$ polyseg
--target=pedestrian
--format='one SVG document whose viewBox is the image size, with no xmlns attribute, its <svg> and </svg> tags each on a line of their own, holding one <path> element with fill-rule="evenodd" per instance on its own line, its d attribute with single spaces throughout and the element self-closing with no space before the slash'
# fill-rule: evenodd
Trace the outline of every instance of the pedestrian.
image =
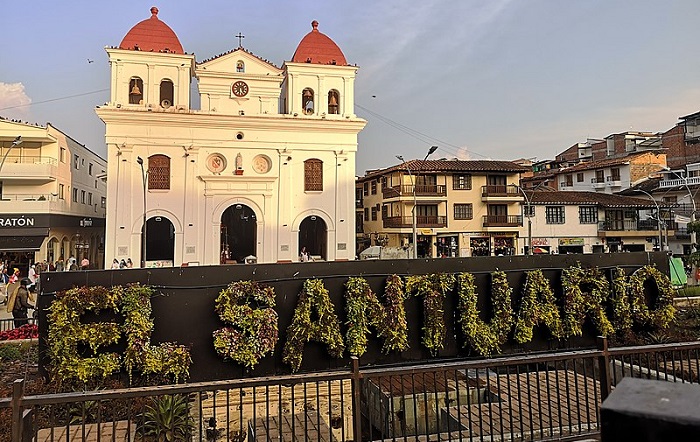
<svg viewBox="0 0 700 442">
<path fill-rule="evenodd" d="M 126 263 L 126 267 L 129 268 L 133 268 L 133 263 L 131 259 L 132 258 L 128 258 Z"/>
<path fill-rule="evenodd" d="M 300 262 L 308 262 L 310 259 L 309 254 L 305 246 L 303 246 L 300 252 Z"/>
<path fill-rule="evenodd" d="M 29 304 L 29 292 L 27 288 L 29 281 L 27 278 L 23 278 L 20 283 L 19 287 L 16 288 L 16 294 L 14 297 L 14 306 L 12 310 L 15 328 L 19 328 L 23 325 L 28 323 L 28 309 L 34 309 L 33 305 Z"/>
<path fill-rule="evenodd" d="M 62 255 L 56 262 L 56 271 L 63 271 L 64 269 L 64 259 Z"/>
<path fill-rule="evenodd" d="M 119 269 L 119 262 L 116 257 L 115 259 L 114 257 L 112 264 L 111 269 Z"/>
<path fill-rule="evenodd" d="M 10 276 L 9 280 L 9 284 L 12 284 L 18 282 L 20 277 L 20 271 L 18 268 L 14 268 L 13 270 L 13 274 Z"/>
<path fill-rule="evenodd" d="M 126 261 L 124 259 L 121 259 L 120 263 L 119 261 L 119 268 L 122 269 L 123 269 L 127 267 Z"/>
<path fill-rule="evenodd" d="M 9 276 L 7 273 L 7 267 L 3 265 L 0 271 L 0 294 L 2 298 L 0 304 L 6 304 L 8 301 L 7 285 L 9 282 Z"/>
<path fill-rule="evenodd" d="M 36 285 L 38 279 L 36 267 L 36 263 L 31 265 L 29 269 L 28 274 L 29 283 L 27 287 L 28 290 L 33 290 Z"/>
<path fill-rule="evenodd" d="M 81 269 L 83 270 L 87 270 L 89 267 L 90 263 L 87 257 L 84 257 L 81 261 Z"/>
</svg>

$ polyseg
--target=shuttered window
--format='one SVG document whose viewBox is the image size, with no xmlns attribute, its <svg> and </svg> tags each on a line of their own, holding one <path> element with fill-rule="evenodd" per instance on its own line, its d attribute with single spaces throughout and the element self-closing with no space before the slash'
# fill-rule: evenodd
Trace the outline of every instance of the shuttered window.
<svg viewBox="0 0 700 442">
<path fill-rule="evenodd" d="M 148 189 L 163 189 L 167 190 L 170 189 L 170 158 L 164 155 L 154 155 L 148 158 Z"/>
<path fill-rule="evenodd" d="M 323 191 L 323 162 L 318 159 L 309 159 L 304 162 L 304 191 Z"/>
</svg>

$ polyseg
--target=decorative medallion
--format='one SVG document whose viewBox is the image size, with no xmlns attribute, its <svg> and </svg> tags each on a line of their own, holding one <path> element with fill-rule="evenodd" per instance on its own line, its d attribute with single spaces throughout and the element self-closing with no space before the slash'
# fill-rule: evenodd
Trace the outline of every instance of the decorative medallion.
<svg viewBox="0 0 700 442">
<path fill-rule="evenodd" d="M 266 173 L 270 171 L 272 166 L 272 161 L 268 156 L 260 154 L 254 157 L 253 162 L 253 169 L 258 173 L 262 174 Z"/>
<path fill-rule="evenodd" d="M 213 154 L 208 157 L 206 165 L 208 169 L 213 173 L 218 174 L 222 172 L 226 169 L 227 163 L 226 159 L 223 155 L 219 154 Z"/>
</svg>

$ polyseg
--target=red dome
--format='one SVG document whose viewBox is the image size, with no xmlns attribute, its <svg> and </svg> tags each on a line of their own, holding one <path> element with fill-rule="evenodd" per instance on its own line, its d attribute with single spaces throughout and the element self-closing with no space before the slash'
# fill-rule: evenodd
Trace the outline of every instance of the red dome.
<svg viewBox="0 0 700 442">
<path fill-rule="evenodd" d="M 142 21 L 135 25 L 126 35 L 118 47 L 121 49 L 127 49 L 154 52 L 185 53 L 178 38 L 172 29 L 157 17 L 158 11 L 158 7 L 152 7 L 150 10 L 152 14 L 150 18 Z"/>
<path fill-rule="evenodd" d="M 343 53 L 333 40 L 324 34 L 318 31 L 318 23 L 315 19 L 312 23 L 312 31 L 307 34 L 300 42 L 292 58 L 292 62 L 344 65 L 348 65 Z"/>
</svg>

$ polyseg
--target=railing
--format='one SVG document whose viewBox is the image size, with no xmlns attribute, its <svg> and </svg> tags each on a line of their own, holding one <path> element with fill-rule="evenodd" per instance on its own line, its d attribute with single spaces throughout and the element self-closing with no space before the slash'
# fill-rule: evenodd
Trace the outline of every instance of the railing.
<svg viewBox="0 0 700 442">
<path fill-rule="evenodd" d="M 487 197 L 522 197 L 520 191 L 517 186 L 513 185 L 486 185 L 481 187 L 482 191 L 482 198 Z"/>
<path fill-rule="evenodd" d="M 522 215 L 483 215 L 483 227 L 513 227 L 522 226 Z"/>
<path fill-rule="evenodd" d="M 658 224 L 656 220 L 633 220 L 625 219 L 627 220 L 607 221 L 599 221 L 598 226 L 598 231 L 658 231 Z"/>
<path fill-rule="evenodd" d="M 446 185 L 415 185 L 416 196 L 446 196 Z M 413 196 L 413 190 L 414 186 L 410 185 L 397 185 L 399 186 L 385 187 L 381 190 L 384 198 L 389 198 L 401 196 Z"/>
<path fill-rule="evenodd" d="M 56 165 L 57 163 L 56 158 L 43 156 L 25 156 L 8 156 L 5 161 L 5 165 L 14 163 L 17 164 L 43 164 Z"/>
<path fill-rule="evenodd" d="M 700 369 L 700 341 L 609 349 L 606 338 L 599 338 L 597 348 L 553 353 L 510 356 L 478 360 L 464 360 L 397 367 L 361 368 L 356 358 L 349 367 L 337 371 L 200 383 L 29 396 L 24 394 L 24 380 L 13 383 L 13 398 L 0 399 L 0 408 L 11 408 L 12 441 L 97 440 L 236 440 L 372 441 L 377 440 L 516 440 L 529 441 L 591 437 L 600 433 L 600 405 L 624 376 L 697 385 Z"/>
<path fill-rule="evenodd" d="M 689 177 L 686 179 L 672 179 L 668 180 L 664 179 L 659 182 L 659 188 L 665 188 L 682 187 L 689 186 L 700 185 L 700 177 Z"/>
<path fill-rule="evenodd" d="M 447 227 L 447 217 L 443 216 L 416 216 L 416 223 L 417 227 L 428 227 L 432 228 Z M 407 217 L 397 216 L 399 217 L 391 217 L 383 218 L 383 228 L 408 228 L 412 227 L 413 219 L 411 216 Z"/>
<path fill-rule="evenodd" d="M 58 195 L 54 194 L 5 194 L 3 193 L 0 197 L 0 201 L 58 201 Z"/>
<path fill-rule="evenodd" d="M 0 319 L 0 332 L 3 331 L 10 330 L 14 328 L 14 319 L 10 318 L 8 319 Z M 29 317 L 31 318 L 27 318 L 27 323 L 31 324 L 35 324 L 36 323 L 36 319 Z M 0 308 L 4 308 L 7 307 L 3 304 Z"/>
</svg>

